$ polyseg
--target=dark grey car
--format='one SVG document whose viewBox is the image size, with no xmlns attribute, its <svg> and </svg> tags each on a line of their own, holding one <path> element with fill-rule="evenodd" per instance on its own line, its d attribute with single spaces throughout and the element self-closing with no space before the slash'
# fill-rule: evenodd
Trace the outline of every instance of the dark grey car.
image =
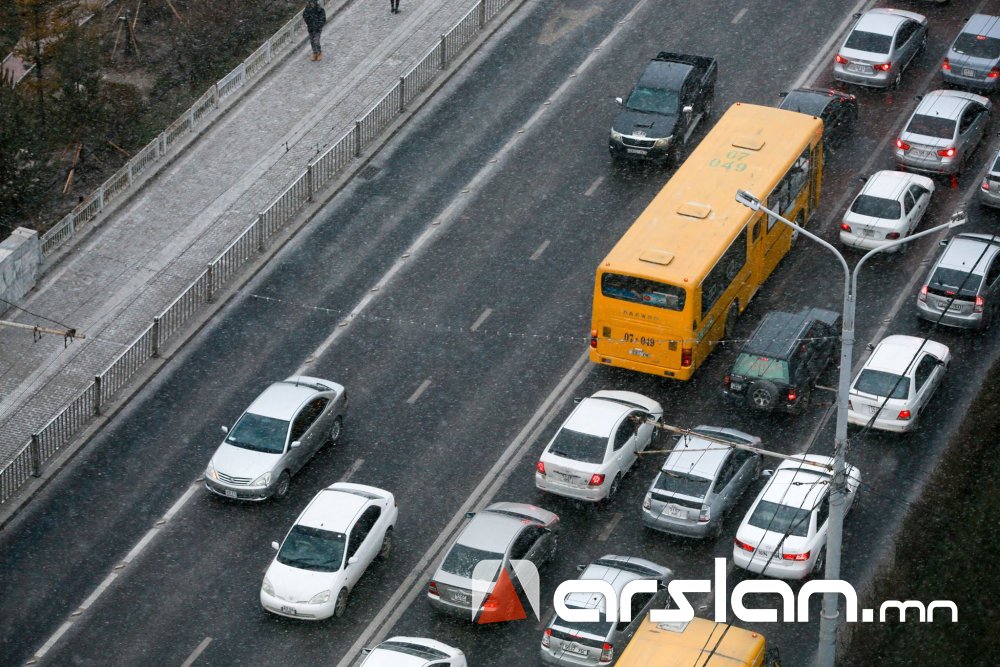
<svg viewBox="0 0 1000 667">
<path fill-rule="evenodd" d="M 649 528 L 672 534 L 693 537 L 718 537 L 721 533 L 724 517 L 754 480 L 759 477 L 763 456 L 754 452 L 727 446 L 722 441 L 758 447 L 762 444 L 760 438 L 732 429 L 702 425 L 693 429 L 693 433 L 680 437 L 648 490 L 643 503 L 642 522 Z"/>
<path fill-rule="evenodd" d="M 974 90 L 985 94 L 995 91 L 1000 85 L 1000 17 L 983 14 L 975 14 L 969 18 L 952 44 L 942 63 L 942 75 L 945 82 L 954 86 Z"/>
</svg>

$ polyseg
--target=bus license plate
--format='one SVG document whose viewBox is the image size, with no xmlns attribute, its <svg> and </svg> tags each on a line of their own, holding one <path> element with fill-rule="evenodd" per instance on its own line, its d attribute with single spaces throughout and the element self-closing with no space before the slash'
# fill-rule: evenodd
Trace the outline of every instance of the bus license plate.
<svg viewBox="0 0 1000 667">
<path fill-rule="evenodd" d="M 628 148 L 627 151 L 630 154 L 642 155 L 646 155 L 648 152 L 648 150 L 632 148 Z"/>
</svg>

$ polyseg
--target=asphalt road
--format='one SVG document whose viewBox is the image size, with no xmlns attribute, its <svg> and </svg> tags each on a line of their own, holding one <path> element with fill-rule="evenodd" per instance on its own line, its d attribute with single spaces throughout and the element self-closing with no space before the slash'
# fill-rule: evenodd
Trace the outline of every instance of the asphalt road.
<svg viewBox="0 0 1000 667">
<path fill-rule="evenodd" d="M 644 458 L 612 503 L 593 509 L 542 494 L 533 489 L 533 461 L 577 397 L 605 387 L 640 391 L 663 402 L 671 423 L 729 425 L 761 436 L 768 447 L 784 452 L 810 451 L 829 454 L 832 437 L 830 410 L 820 403 L 799 418 L 758 418 L 724 404 L 719 386 L 736 346 L 720 348 L 688 384 L 576 363 L 586 351 L 593 269 L 670 174 L 660 169 L 611 170 L 606 144 L 614 97 L 626 92 L 647 59 L 662 49 L 716 55 L 720 64 L 717 109 L 738 101 L 773 104 L 854 8 L 853 3 L 752 2 L 746 12 L 724 1 L 698 3 L 585 0 L 568 9 L 560 3 L 527 3 L 513 20 L 374 161 L 365 176 L 329 204 L 109 426 L 0 535 L 0 639 L 6 664 L 24 664 L 114 570 L 119 575 L 47 651 L 42 663 L 81 665 L 181 664 L 199 648 L 196 665 L 334 664 L 389 611 L 381 608 L 394 595 L 422 591 L 426 561 L 460 512 L 495 498 L 532 502 L 557 512 L 565 522 L 558 561 L 542 575 L 544 624 L 555 584 L 576 574 L 575 566 L 606 553 L 635 554 L 663 563 L 685 578 L 709 578 L 713 556 L 729 556 L 734 528 L 759 487 L 752 487 L 716 542 L 695 543 L 644 532 L 638 519 L 640 502 L 661 457 Z M 309 373 L 344 383 L 352 394 L 346 434 L 339 446 L 323 451 L 296 478 L 286 501 L 247 507 L 213 498 L 200 488 L 133 562 L 114 569 L 199 476 L 227 425 L 270 381 L 293 374 L 333 331 L 339 334 L 308 367 Z M 392 489 L 400 503 L 395 549 L 387 563 L 374 565 L 353 593 L 347 615 L 339 621 L 307 624 L 270 617 L 260 609 L 256 594 L 272 548 L 312 494 L 351 471 L 350 480 Z M 866 477 L 865 501 L 848 517 L 843 572 L 847 580 L 862 581 L 888 549 L 909 497 L 926 477 L 999 347 L 992 336 L 942 331 L 932 335 L 953 348 L 952 369 L 920 431 L 907 437 L 865 436 L 847 455 Z M 855 137 L 829 154 L 816 230 L 833 241 L 839 215 L 858 186 L 854 176 L 892 166 L 888 145 L 923 91 L 938 87 L 937 64 L 963 18 L 981 3 L 954 1 L 948 8 L 924 7 L 932 26 L 929 44 L 894 93 L 857 90 L 863 116 Z M 399 621 L 373 630 L 431 636 L 464 648 L 474 665 L 535 665 L 540 629 L 536 621 L 475 628 L 436 617 L 420 594 L 398 606 Z M 765 311 L 813 305 L 839 309 L 842 284 L 838 266 L 820 249 L 802 241 L 744 313 L 737 334 L 745 338 Z M 916 323 L 910 294 L 895 318 L 885 321 L 894 303 L 923 271 L 936 240 L 925 238 L 901 256 L 871 262 L 861 280 L 857 351 L 883 327 L 888 334 L 927 331 Z M 758 628 L 780 646 L 787 665 L 805 664 L 816 641 L 816 622 Z M 944 221 L 961 201 L 994 146 L 993 134 L 956 190 L 941 181 L 923 226 Z M 970 230 L 989 229 L 995 215 L 971 206 Z M 375 295 L 349 327 L 338 327 L 360 300 Z M 379 279 L 406 254 L 402 268 L 383 284 Z M 830 82 L 825 66 L 817 85 Z"/>
</svg>

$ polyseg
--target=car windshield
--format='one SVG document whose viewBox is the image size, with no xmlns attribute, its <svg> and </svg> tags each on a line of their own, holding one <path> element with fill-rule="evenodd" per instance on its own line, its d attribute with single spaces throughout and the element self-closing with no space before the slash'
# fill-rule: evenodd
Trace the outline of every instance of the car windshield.
<svg viewBox="0 0 1000 667">
<path fill-rule="evenodd" d="M 230 432 L 226 438 L 225 442 L 234 446 L 255 451 L 270 453 L 283 453 L 289 426 L 288 421 L 263 416 L 250 413 L 245 413 Z"/>
<path fill-rule="evenodd" d="M 549 453 L 565 458 L 587 463 L 603 463 L 606 454 L 608 443 L 608 436 L 598 436 L 580 432 L 567 428 L 563 428 L 556 435 L 549 447 Z"/>
<path fill-rule="evenodd" d="M 472 579 L 476 565 L 485 560 L 494 560 L 500 562 L 503 558 L 503 554 L 478 549 L 465 545 L 456 543 L 449 552 L 441 566 L 443 571 L 468 579 Z"/>
<path fill-rule="evenodd" d="M 342 566 L 346 540 L 345 534 L 295 524 L 283 543 L 277 555 L 278 562 L 295 568 L 321 572 L 337 572 Z"/>
<path fill-rule="evenodd" d="M 705 497 L 711 484 L 711 480 L 685 472 L 662 470 L 654 483 L 654 489 L 674 494 L 678 494 L 700 499 Z"/>
<path fill-rule="evenodd" d="M 642 112 L 649 112 L 667 115 L 678 115 L 678 93 L 674 91 L 640 86 L 634 89 L 626 102 L 626 107 L 630 110 Z"/>
<path fill-rule="evenodd" d="M 379 650 L 391 651 L 425 659 L 426 660 L 434 660 L 447 658 L 448 654 L 444 652 L 424 645 L 394 640 L 386 640 L 380 644 L 377 648 Z"/>
<path fill-rule="evenodd" d="M 894 399 L 906 399 L 909 395 L 910 379 L 904 376 L 872 369 L 863 369 L 853 387 L 854 391 L 860 392 L 880 397 L 886 397 Z"/>
<path fill-rule="evenodd" d="M 970 33 L 962 32 L 956 39 L 951 49 L 960 54 L 972 57 L 990 60 L 997 60 L 1000 56 L 1000 39 L 983 35 L 977 35 Z"/>
<path fill-rule="evenodd" d="M 982 275 L 955 269 L 940 267 L 934 272 L 927 288 L 943 293 L 948 296 L 973 297 L 977 295 L 983 279 Z"/>
<path fill-rule="evenodd" d="M 799 537 L 804 537 L 808 535 L 810 509 L 801 508 L 783 505 L 765 500 L 761 500 L 749 519 L 749 525 L 771 532 L 781 533 Z"/>
<path fill-rule="evenodd" d="M 921 114 L 917 114 L 912 117 L 905 132 L 913 134 L 928 136 L 936 138 L 949 139 L 953 138 L 956 124 L 954 120 L 940 117 Z"/>
<path fill-rule="evenodd" d="M 845 48 L 853 49 L 866 52 L 885 54 L 889 54 L 892 43 L 892 36 L 858 30 L 854 30 L 849 36 L 845 43 Z"/>
<path fill-rule="evenodd" d="M 555 619 L 552 625 L 574 631 L 577 633 L 583 633 L 595 636 L 601 638 L 607 638 L 612 627 L 612 622 L 606 620 L 606 616 L 602 611 L 600 615 L 600 620 L 596 622 L 588 622 L 566 621 L 557 614 Z M 566 604 L 567 608 L 572 609 L 582 609 L 582 607 Z"/>
<path fill-rule="evenodd" d="M 778 108 L 794 111 L 811 115 L 820 116 L 832 98 L 828 94 L 808 91 L 792 91 L 784 98 Z"/>
<path fill-rule="evenodd" d="M 787 383 L 789 378 L 788 365 L 786 361 L 773 359 L 768 357 L 746 353 L 742 353 L 737 357 L 730 374 L 754 378 L 769 380 Z"/>
<path fill-rule="evenodd" d="M 858 215 L 876 218 L 897 219 L 901 218 L 901 206 L 899 201 L 862 194 L 855 199 L 850 211 Z"/>
</svg>

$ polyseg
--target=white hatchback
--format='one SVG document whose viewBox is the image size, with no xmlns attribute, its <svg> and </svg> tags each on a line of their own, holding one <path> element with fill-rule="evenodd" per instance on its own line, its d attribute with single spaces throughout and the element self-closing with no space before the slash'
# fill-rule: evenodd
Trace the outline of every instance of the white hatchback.
<svg viewBox="0 0 1000 667">
<path fill-rule="evenodd" d="M 785 460 L 777 467 L 745 516 L 737 531 L 733 548 L 734 565 L 752 572 L 782 579 L 801 579 L 824 567 L 828 525 L 830 484 L 834 459 L 826 456 L 802 454 Z M 847 491 L 845 513 L 853 506 L 861 481 L 860 473 L 855 466 L 845 464 Z"/>
<path fill-rule="evenodd" d="M 623 477 L 659 431 L 649 420 L 659 421 L 663 413 L 661 404 L 635 392 L 602 390 L 580 401 L 546 447 L 536 465 L 535 483 L 538 489 L 559 495 L 587 501 L 596 502 L 614 495 Z"/>
<path fill-rule="evenodd" d="M 935 188 L 933 181 L 929 177 L 898 171 L 884 170 L 876 173 L 868 179 L 846 213 L 841 224 L 840 241 L 850 247 L 869 250 L 908 236 L 917 228 L 928 207 Z M 904 246 L 898 246 L 891 251 L 898 251 Z"/>
<path fill-rule="evenodd" d="M 878 343 L 850 387 L 848 419 L 849 423 L 887 431 L 906 432 L 916 428 L 919 415 L 927 406 L 945 374 L 950 358 L 950 351 L 947 346 L 929 339 L 903 335 L 892 335 Z"/>
<path fill-rule="evenodd" d="M 373 560 L 387 558 L 392 544 L 392 531 L 399 514 L 393 493 L 370 486 L 346 483 L 336 483 L 319 492 L 298 517 L 281 544 L 271 543 L 278 553 L 266 571 L 260 592 L 261 605 L 269 612 L 288 617 L 311 620 L 342 616 L 346 608 L 349 594 Z"/>
</svg>

